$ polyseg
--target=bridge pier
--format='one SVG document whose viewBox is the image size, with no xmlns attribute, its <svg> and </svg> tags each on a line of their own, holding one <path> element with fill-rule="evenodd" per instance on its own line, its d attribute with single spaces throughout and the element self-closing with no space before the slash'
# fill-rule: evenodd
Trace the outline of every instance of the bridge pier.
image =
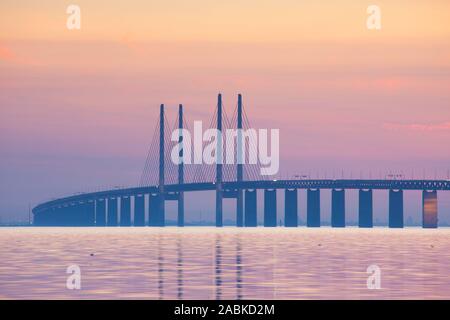
<svg viewBox="0 0 450 320">
<path fill-rule="evenodd" d="M 244 154 L 242 130 L 243 129 L 242 116 L 242 95 L 238 94 L 237 119 L 237 127 L 238 131 L 237 136 L 237 167 L 236 172 L 237 182 L 240 183 L 243 181 L 243 172 Z M 244 227 L 243 197 L 243 190 L 238 186 L 236 201 L 236 221 L 237 227 Z"/>
<path fill-rule="evenodd" d="M 403 219 L 403 190 L 398 190 L 390 189 L 389 192 L 389 227 L 392 228 L 403 228 L 404 224 Z"/>
<path fill-rule="evenodd" d="M 120 200 L 121 205 L 120 216 L 120 226 L 131 226 L 131 198 L 128 196 L 123 196 L 125 197 L 121 197 L 121 202 Z"/>
<path fill-rule="evenodd" d="M 106 203 L 105 199 L 97 199 L 96 202 L 96 220 L 95 225 L 98 226 L 106 226 Z"/>
<path fill-rule="evenodd" d="M 68 207 L 67 208 L 67 214 L 69 218 L 66 225 L 69 226 L 78 226 L 77 215 L 77 207 L 74 203 L 70 203 Z M 59 223 L 55 224 L 58 225 Z"/>
<path fill-rule="evenodd" d="M 72 206 L 74 206 L 70 203 L 63 205 L 62 209 L 61 214 L 56 217 L 54 218 L 56 219 L 51 219 L 54 221 L 49 221 L 49 225 L 56 226 L 75 226 L 75 223 L 73 217 L 73 211 Z"/>
<path fill-rule="evenodd" d="M 88 220 L 88 215 L 87 204 L 86 200 L 75 205 L 75 213 L 76 225 L 79 226 L 87 226 Z"/>
<path fill-rule="evenodd" d="M 95 226 L 95 201 L 93 200 L 88 200 L 86 204 L 86 212 L 87 226 Z"/>
<path fill-rule="evenodd" d="M 134 198 L 134 226 L 145 226 L 145 196 L 141 194 L 139 195 L 135 195 Z"/>
<path fill-rule="evenodd" d="M 360 228 L 372 228 L 373 226 L 373 192 L 370 188 L 369 190 L 360 189 L 359 192 L 359 215 L 358 224 Z"/>
<path fill-rule="evenodd" d="M 42 211 L 44 218 L 44 226 L 63 226 L 68 223 L 65 219 L 65 218 L 68 212 L 66 207 L 62 206 L 61 207 L 55 210 L 48 209 L 43 212 Z"/>
<path fill-rule="evenodd" d="M 183 192 L 179 192 L 177 206 L 178 204 L 178 212 L 177 223 L 178 227 L 184 227 L 184 194 Z"/>
<path fill-rule="evenodd" d="M 157 206 L 157 210 L 155 210 L 156 214 L 156 226 L 164 226 L 165 222 L 165 165 L 164 161 L 165 157 L 164 132 L 165 132 L 164 123 L 164 104 L 161 104 L 160 109 L 160 118 L 159 155 L 159 174 L 158 197 L 156 202 Z"/>
<path fill-rule="evenodd" d="M 72 205 L 70 203 L 62 207 L 62 214 L 52 221 L 51 222 L 50 220 L 48 225 L 58 226 L 68 226 L 73 225 L 72 211 L 71 210 Z"/>
<path fill-rule="evenodd" d="M 277 222 L 276 205 L 277 207 L 276 198 L 276 189 L 268 190 L 270 189 L 265 189 L 264 192 L 264 227 L 275 227 L 277 226 Z"/>
<path fill-rule="evenodd" d="M 223 148 L 223 144 L 221 139 L 217 139 L 217 146 L 216 153 L 217 151 L 216 164 L 216 223 L 216 227 L 223 227 L 223 195 L 222 176 L 223 178 L 222 172 Z M 217 112 L 217 130 L 222 131 L 222 95 L 218 93 Z"/>
<path fill-rule="evenodd" d="M 245 190 L 245 226 L 248 227 L 256 227 L 257 225 L 257 191 L 258 190 L 255 189 L 251 190 Z"/>
<path fill-rule="evenodd" d="M 238 189 L 237 191 L 236 202 L 236 226 L 239 227 L 243 227 L 244 225 L 244 206 L 243 191 L 242 189 Z"/>
<path fill-rule="evenodd" d="M 108 207 L 107 211 L 108 213 L 107 222 L 107 226 L 117 226 L 118 224 L 118 199 L 116 198 L 109 198 L 108 201 Z"/>
<path fill-rule="evenodd" d="M 423 203 L 422 224 L 423 228 L 438 228 L 438 208 L 437 191 L 435 190 L 429 191 L 424 189 L 422 195 Z"/>
<path fill-rule="evenodd" d="M 33 220 L 32 222 L 34 226 L 43 226 L 43 215 L 44 211 L 37 211 L 39 212 L 34 212 L 33 216 Z"/>
<path fill-rule="evenodd" d="M 345 189 L 332 189 L 332 210 L 331 223 L 332 227 L 345 227 Z"/>
<path fill-rule="evenodd" d="M 56 209 L 50 209 L 42 210 L 34 214 L 33 221 L 33 225 L 38 226 L 49 226 L 52 219 L 53 218 L 54 222 L 63 212 L 62 207 L 60 207 Z"/>
<path fill-rule="evenodd" d="M 159 194 L 150 194 L 149 197 L 149 214 L 148 225 L 151 226 L 155 226 L 155 227 L 160 225 L 160 199 Z"/>
<path fill-rule="evenodd" d="M 297 189 L 289 190 L 291 189 L 285 189 L 285 226 L 288 227 L 298 227 L 298 200 Z"/>
<path fill-rule="evenodd" d="M 223 225 L 223 196 L 222 183 L 217 183 L 216 181 L 216 227 L 222 227 Z"/>
<path fill-rule="evenodd" d="M 91 220 L 91 204 L 89 200 L 87 200 L 75 206 L 77 210 L 77 218 L 78 226 L 90 226 Z"/>
<path fill-rule="evenodd" d="M 307 189 L 307 226 L 310 227 L 320 227 L 320 189 Z"/>
</svg>

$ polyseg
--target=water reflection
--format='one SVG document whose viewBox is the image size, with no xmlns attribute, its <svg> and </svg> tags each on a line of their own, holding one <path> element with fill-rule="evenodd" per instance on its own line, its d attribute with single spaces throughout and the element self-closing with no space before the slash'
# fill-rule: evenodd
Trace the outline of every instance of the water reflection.
<svg viewBox="0 0 450 320">
<path fill-rule="evenodd" d="M 183 299 L 183 254 L 182 243 L 180 237 L 178 237 L 177 240 L 177 298 L 179 299 Z"/>
<path fill-rule="evenodd" d="M 220 235 L 216 235 L 215 246 L 215 288 L 216 290 L 215 297 L 216 301 L 221 299 L 222 292 L 221 288 L 222 284 L 222 277 L 221 279 L 222 273 L 222 260 L 221 243 L 221 239 Z"/>
<path fill-rule="evenodd" d="M 418 229 L 396 230 L 381 229 L 365 230 L 348 228 L 344 230 L 324 229 L 285 229 L 189 228 L 181 229 L 169 228 L 2 228 L 0 235 L 0 298 L 45 299 L 98 298 L 182 299 L 304 299 L 314 298 L 335 299 L 378 299 L 425 298 L 450 299 L 450 275 L 448 269 L 450 262 L 450 229 L 426 230 Z M 78 264 L 82 272 L 82 291 L 66 290 L 67 265 Z M 381 290 L 368 290 L 366 268 L 374 263 L 382 269 Z"/>
<path fill-rule="evenodd" d="M 158 236 L 158 286 L 159 300 L 164 299 L 164 260 L 163 253 L 165 249 L 163 241 L 162 236 L 160 233 Z"/>
<path fill-rule="evenodd" d="M 238 234 L 236 242 L 236 263 L 235 261 L 236 267 L 236 298 L 237 300 L 241 300 L 243 298 L 242 293 L 242 254 L 240 237 Z"/>
</svg>

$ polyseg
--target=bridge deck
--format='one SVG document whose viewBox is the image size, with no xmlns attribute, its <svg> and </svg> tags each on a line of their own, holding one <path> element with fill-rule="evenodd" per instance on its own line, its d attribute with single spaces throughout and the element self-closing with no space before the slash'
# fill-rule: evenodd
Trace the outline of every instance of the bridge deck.
<svg viewBox="0 0 450 320">
<path fill-rule="evenodd" d="M 369 189 L 388 190 L 392 189 L 401 190 L 450 190 L 450 180 L 343 180 L 321 179 L 313 180 L 268 180 L 233 182 L 223 182 L 223 189 L 291 189 Z M 158 186 L 149 186 L 147 187 L 139 187 L 109 190 L 70 196 L 50 201 L 40 204 L 33 209 L 33 213 L 70 203 L 83 202 L 97 199 L 126 196 L 132 196 L 141 194 L 158 193 Z M 208 183 L 194 183 L 165 185 L 165 190 L 167 193 L 184 191 L 183 192 L 215 190 L 215 185 L 212 181 Z"/>
</svg>

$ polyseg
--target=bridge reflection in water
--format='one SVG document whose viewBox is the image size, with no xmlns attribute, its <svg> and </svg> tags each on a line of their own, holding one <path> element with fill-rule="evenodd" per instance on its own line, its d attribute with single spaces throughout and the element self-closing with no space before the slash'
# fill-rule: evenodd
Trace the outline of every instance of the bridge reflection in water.
<svg viewBox="0 0 450 320">
<path fill-rule="evenodd" d="M 147 220 L 149 226 L 164 226 L 166 222 L 165 215 L 165 201 L 178 201 L 178 226 L 184 226 L 184 193 L 210 190 L 216 193 L 215 219 L 217 228 L 223 226 L 223 198 L 236 199 L 236 227 L 254 227 L 258 225 L 257 216 L 257 190 L 264 190 L 264 220 L 262 224 L 266 227 L 277 227 L 277 208 L 276 189 L 285 189 L 285 204 L 284 221 L 286 227 L 298 227 L 298 189 L 307 189 L 307 227 L 320 227 L 320 190 L 325 189 L 332 189 L 331 209 L 332 213 L 331 222 L 333 227 L 346 227 L 346 214 L 345 191 L 349 189 L 359 189 L 359 228 L 369 228 L 373 227 L 373 190 L 389 190 L 389 228 L 403 228 L 404 212 L 403 194 L 405 190 L 421 190 L 423 194 L 423 228 L 438 228 L 437 190 L 450 191 L 450 180 L 413 180 L 395 179 L 385 180 L 339 179 L 264 180 L 255 176 L 254 170 L 245 178 L 244 164 L 236 164 L 232 170 L 221 164 L 214 165 L 215 177 L 208 182 L 194 177 L 188 183 L 185 178 L 185 166 L 182 162 L 175 170 L 166 151 L 168 145 L 164 105 L 160 106 L 158 147 L 150 150 L 149 157 L 154 156 L 156 151 L 159 164 L 157 182 L 151 185 L 142 182 L 139 187 L 116 189 L 67 197 L 43 203 L 33 209 L 34 218 L 33 223 L 37 226 L 129 226 L 144 226 Z M 242 104 L 242 96 L 239 94 L 236 115 L 236 128 L 243 129 L 249 126 Z M 217 111 L 213 117 L 218 129 L 223 130 L 222 97 L 219 93 L 217 104 Z M 183 105 L 180 105 L 178 115 L 178 129 L 184 129 Z M 176 171 L 176 180 L 166 184 L 166 176 L 168 172 L 173 176 Z M 147 165 L 155 161 L 148 161 L 144 173 L 153 172 Z M 182 135 L 177 142 L 182 143 Z M 145 202 L 149 203 L 147 211 Z M 222 150 L 222 144 L 217 149 Z M 223 174 L 228 174 L 228 180 Z"/>
<path fill-rule="evenodd" d="M 295 228 L 226 228 L 204 227 L 180 228 L 175 227 L 155 228 L 6 228 L 0 232 L 0 242 L 2 297 L 12 299 L 214 299 L 397 299 L 450 298 L 448 267 L 450 259 L 448 227 L 431 231 L 418 228 L 398 229 L 376 228 L 371 229 L 353 228 L 301 228 L 301 232 Z M 80 266 L 82 274 L 82 290 L 66 290 L 66 267 L 72 264 Z M 368 290 L 366 269 L 374 263 L 382 269 L 382 290 Z"/>
</svg>

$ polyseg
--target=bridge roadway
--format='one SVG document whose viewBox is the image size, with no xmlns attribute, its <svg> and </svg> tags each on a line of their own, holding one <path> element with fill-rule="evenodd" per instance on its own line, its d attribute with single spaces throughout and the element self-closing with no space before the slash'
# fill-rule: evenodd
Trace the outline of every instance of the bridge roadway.
<svg viewBox="0 0 450 320">
<path fill-rule="evenodd" d="M 222 181 L 223 198 L 236 198 L 239 190 L 244 190 L 246 202 L 244 213 L 245 222 L 243 226 L 256 226 L 256 192 L 253 197 L 250 192 L 257 189 L 264 190 L 264 226 L 276 226 L 277 222 L 276 213 L 276 194 L 273 189 L 285 189 L 285 226 L 297 226 L 297 193 L 292 192 L 297 189 L 308 189 L 307 225 L 311 227 L 320 226 L 320 189 L 332 189 L 332 225 L 338 227 L 345 227 L 345 189 L 360 189 L 359 200 L 359 218 L 361 227 L 373 227 L 372 217 L 373 213 L 372 190 L 389 190 L 389 217 L 390 227 L 403 227 L 403 190 L 423 190 L 423 227 L 437 227 L 437 191 L 450 191 L 450 180 L 391 180 L 319 179 L 300 180 L 268 180 L 232 182 Z M 54 225 L 47 219 L 40 219 L 40 215 L 44 216 L 52 211 L 57 214 L 67 214 L 67 210 L 59 212 L 63 208 L 75 208 L 90 202 L 98 219 L 98 201 L 120 198 L 124 199 L 146 195 L 159 197 L 159 186 L 153 186 L 117 189 L 75 195 L 50 201 L 40 204 L 33 209 L 35 225 Z M 217 190 L 215 182 L 164 185 L 164 201 L 171 200 L 178 200 L 181 193 L 188 192 Z M 105 219 L 104 225 L 117 225 L 113 220 L 117 220 L 117 202 L 104 201 L 108 203 L 108 218 L 112 217 L 111 223 L 107 224 Z M 130 217 L 124 218 L 130 222 L 120 225 L 131 225 L 131 205 L 127 204 L 130 200 L 121 207 Z M 95 217 L 91 217 L 89 221 L 80 225 L 103 225 L 103 221 L 99 224 Z M 164 213 L 163 213 L 153 225 L 164 225 Z M 56 223 L 55 225 L 79 225 L 76 223 Z M 149 211 L 158 211 L 157 207 L 150 206 Z M 184 222 L 184 204 L 181 213 Z M 103 209 L 106 216 L 106 204 Z M 220 220 L 217 226 L 221 226 Z"/>
</svg>

